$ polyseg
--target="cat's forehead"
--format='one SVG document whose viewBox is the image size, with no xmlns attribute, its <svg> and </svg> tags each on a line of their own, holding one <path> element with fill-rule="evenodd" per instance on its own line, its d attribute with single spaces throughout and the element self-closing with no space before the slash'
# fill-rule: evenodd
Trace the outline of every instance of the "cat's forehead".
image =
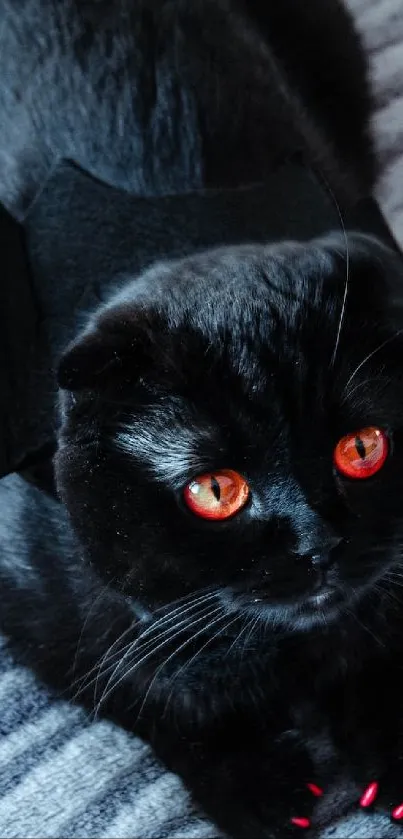
<svg viewBox="0 0 403 839">
<path fill-rule="evenodd" d="M 400 318 L 401 304 L 395 293 L 396 279 L 401 286 L 401 263 L 396 264 L 396 256 L 378 240 L 362 234 L 333 233 L 326 237 L 306 243 L 287 242 L 274 246 L 248 246 L 218 249 L 172 265 L 166 274 L 160 301 L 170 328 L 188 326 L 203 334 L 212 347 L 229 350 L 235 370 L 250 372 L 253 366 L 258 370 L 257 358 L 269 348 L 276 363 L 286 359 L 297 364 L 308 362 L 312 368 L 332 367 L 337 353 L 347 352 L 353 356 L 377 337 L 383 329 L 388 330 L 395 326 L 390 316 L 392 295 L 397 299 L 393 309 Z"/>
<path fill-rule="evenodd" d="M 289 386 L 294 380 L 299 386 L 307 371 L 311 377 L 318 377 L 325 368 L 331 371 L 336 354 L 339 362 L 347 352 L 354 355 L 351 340 L 357 345 L 371 335 L 372 325 L 381 322 L 382 316 L 376 297 L 377 282 L 372 282 L 371 272 L 381 265 L 379 246 L 367 237 L 349 234 L 348 240 L 343 235 L 333 234 L 324 239 L 303 243 L 287 242 L 275 246 L 253 245 L 220 248 L 196 254 L 184 259 L 154 265 L 125 287 L 104 311 L 111 333 L 125 335 L 131 346 L 133 335 L 146 336 L 147 345 L 152 344 L 152 358 L 166 377 L 170 372 L 194 383 L 225 379 L 232 373 L 247 394 L 270 390 L 270 376 L 281 377 Z"/>
<path fill-rule="evenodd" d="M 212 249 L 194 254 L 186 258 L 155 263 L 129 284 L 125 278 L 121 293 L 115 296 L 105 310 L 109 311 L 116 306 L 154 307 L 165 313 L 172 326 L 185 313 L 191 316 L 192 310 L 207 321 L 213 314 L 228 318 L 237 314 L 241 316 L 245 310 L 256 310 L 260 304 L 291 313 L 307 301 L 313 304 L 319 304 L 325 288 L 322 282 L 333 274 L 336 280 L 340 272 L 340 258 L 345 269 L 345 255 L 341 253 L 341 245 L 336 261 L 334 248 L 326 247 L 325 242 L 319 240 L 308 243 L 286 242 L 275 245 L 254 244 Z"/>
<path fill-rule="evenodd" d="M 344 253 L 335 255 L 333 251 L 318 244 L 287 243 L 276 247 L 253 246 L 216 251 L 173 268 L 172 285 L 164 303 L 169 326 L 179 326 L 179 335 L 184 324 L 205 337 L 209 347 L 209 355 L 222 355 L 238 375 L 248 380 L 251 388 L 258 389 L 263 373 L 275 369 L 279 363 L 286 358 L 297 364 L 319 344 L 323 353 L 336 341 L 347 278 L 348 262 Z M 182 340 L 182 349 L 186 350 L 186 342 Z"/>
<path fill-rule="evenodd" d="M 336 371 L 346 378 L 362 352 L 369 354 L 392 324 L 387 325 L 383 276 L 387 262 L 383 246 L 360 234 L 349 235 L 348 241 L 335 234 L 325 239 L 306 243 L 288 243 L 277 246 L 249 245 L 204 252 L 185 259 L 154 265 L 142 275 L 127 283 L 97 315 L 87 331 L 63 358 L 62 387 L 75 388 L 90 384 L 124 382 L 130 400 L 130 387 L 141 377 L 160 382 L 176 394 L 186 389 L 198 403 L 214 391 L 217 405 L 223 397 L 250 398 L 252 405 L 260 393 L 273 399 L 277 391 L 300 394 L 307 383 L 323 391 Z"/>
<path fill-rule="evenodd" d="M 218 324 L 221 316 L 224 322 L 237 317 L 240 323 L 261 311 L 293 316 L 299 308 L 308 302 L 319 306 L 323 294 L 330 290 L 329 285 L 325 288 L 324 281 L 334 274 L 337 278 L 339 269 L 333 254 L 318 243 L 303 244 L 289 241 L 275 246 L 249 245 L 220 248 L 196 255 L 183 260 L 154 268 L 143 280 L 143 287 L 165 306 L 172 320 L 184 309 L 189 316 L 193 310 L 200 322 L 208 323 L 209 319 Z"/>
<path fill-rule="evenodd" d="M 155 313 L 163 325 L 162 331 L 176 340 L 181 355 L 191 348 L 185 334 L 192 332 L 205 342 L 209 354 L 223 350 L 239 372 L 257 370 L 257 356 L 265 346 L 282 353 L 293 344 L 296 351 L 299 338 L 306 329 L 323 333 L 322 343 L 337 328 L 338 304 L 343 295 L 346 275 L 346 262 L 344 254 L 335 256 L 334 250 L 315 242 L 310 244 L 286 243 L 277 246 L 251 245 L 221 248 L 194 255 L 186 259 L 154 265 L 127 287 L 114 302 L 119 311 L 132 312 L 134 322 L 145 312 L 153 320 Z"/>
</svg>

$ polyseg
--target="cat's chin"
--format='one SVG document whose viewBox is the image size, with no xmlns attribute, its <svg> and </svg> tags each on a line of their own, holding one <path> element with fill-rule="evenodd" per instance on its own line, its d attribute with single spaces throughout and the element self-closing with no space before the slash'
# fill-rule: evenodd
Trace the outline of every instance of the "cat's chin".
<svg viewBox="0 0 403 839">
<path fill-rule="evenodd" d="M 230 598 L 229 605 L 230 610 L 238 610 L 261 619 L 267 625 L 272 625 L 274 629 L 291 632 L 296 631 L 309 631 L 317 627 L 323 627 L 337 620 L 340 616 L 348 600 L 345 592 L 340 588 L 335 586 L 328 586 L 317 592 L 308 594 L 305 598 L 301 598 L 294 602 L 290 601 L 277 601 L 271 597 L 263 595 L 258 596 L 242 595 Z"/>
</svg>

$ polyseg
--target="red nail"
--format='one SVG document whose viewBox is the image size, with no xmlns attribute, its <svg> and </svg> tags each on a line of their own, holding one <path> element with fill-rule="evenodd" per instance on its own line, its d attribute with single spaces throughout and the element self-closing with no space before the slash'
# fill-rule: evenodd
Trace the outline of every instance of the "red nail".
<svg viewBox="0 0 403 839">
<path fill-rule="evenodd" d="M 379 790 L 379 786 L 378 782 L 372 782 L 366 789 L 360 799 L 359 803 L 361 807 L 366 808 L 372 805 L 376 798 L 378 794 Z M 402 809 L 402 817 L 403 815 L 403 807 Z"/>
<path fill-rule="evenodd" d="M 392 812 L 392 818 L 396 819 L 397 820 L 401 820 L 403 817 L 403 804 L 400 804 L 399 806 L 395 808 Z"/>
<path fill-rule="evenodd" d="M 307 818 L 301 817 L 295 817 L 291 818 L 291 823 L 292 823 L 298 827 L 305 829 L 310 827 L 310 820 Z"/>
<path fill-rule="evenodd" d="M 320 797 L 323 795 L 323 791 L 320 787 L 313 783 L 307 783 L 307 787 L 315 797 Z"/>
</svg>

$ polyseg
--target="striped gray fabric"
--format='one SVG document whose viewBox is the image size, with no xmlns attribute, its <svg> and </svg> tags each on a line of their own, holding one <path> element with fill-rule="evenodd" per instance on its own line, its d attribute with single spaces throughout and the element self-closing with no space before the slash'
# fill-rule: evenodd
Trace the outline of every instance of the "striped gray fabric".
<svg viewBox="0 0 403 839">
<path fill-rule="evenodd" d="M 402 0 L 347 0 L 347 4 L 355 16 L 357 25 L 366 45 L 370 57 L 372 86 L 375 92 L 377 105 L 373 121 L 374 134 L 377 142 L 378 155 L 382 165 L 382 173 L 377 190 L 379 200 L 398 241 L 403 245 L 403 11 Z"/>
<path fill-rule="evenodd" d="M 132 836 L 141 839 L 175 839 L 218 836 L 218 830 L 193 812 L 187 795 L 179 779 L 164 770 L 158 763 L 147 746 L 110 723 L 103 721 L 89 725 L 82 710 L 50 699 L 45 690 L 36 683 L 32 675 L 13 661 L 0 641 L 0 835 L 6 839 L 33 839 L 37 837 L 77 839 L 125 839 Z M 397 237 L 403 245 L 403 15 L 402 0 L 348 0 L 364 38 L 371 58 L 372 77 L 378 105 L 374 118 L 374 126 L 383 173 L 377 194 Z M 380 815 L 367 816 L 358 812 L 326 831 L 321 839 L 363 839 L 378 836 L 394 839 L 401 831 Z"/>
<path fill-rule="evenodd" d="M 83 710 L 51 699 L 29 671 L 12 661 L 3 642 L 0 646 L 0 834 L 3 839 L 59 839 L 200 839 L 219 836 L 218 830 L 209 822 L 196 814 L 179 779 L 159 764 L 148 746 L 111 723 L 104 720 L 90 725 Z M 323 832 L 321 839 L 370 839 L 375 836 L 394 839 L 401 835 L 401 829 L 379 814 L 366 815 L 357 812 Z"/>
<path fill-rule="evenodd" d="M 0 834 L 4 839 L 44 837 L 51 839 L 62 836 L 68 839 L 140 837 L 144 839 L 168 839 L 172 837 L 209 837 L 219 834 L 208 822 L 194 815 L 180 780 L 159 765 L 148 746 L 107 721 L 89 724 L 82 709 L 60 702 L 51 701 L 45 690 L 37 684 L 32 674 L 12 661 L 3 643 L 0 650 Z"/>
</svg>

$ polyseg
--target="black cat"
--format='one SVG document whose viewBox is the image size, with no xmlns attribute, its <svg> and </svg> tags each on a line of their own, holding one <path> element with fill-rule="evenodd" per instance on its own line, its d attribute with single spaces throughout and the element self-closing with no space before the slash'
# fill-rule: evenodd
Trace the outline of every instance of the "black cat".
<svg viewBox="0 0 403 839">
<path fill-rule="evenodd" d="M 16 476 L 1 484 L 1 625 L 21 654 L 47 683 L 146 738 L 170 768 L 180 774 L 205 812 L 232 837 L 277 837 L 327 823 L 356 801 L 373 779 L 380 780 L 379 805 L 396 809 L 403 799 L 403 718 L 397 681 L 402 637 L 401 594 L 403 398 L 401 264 L 396 254 L 373 236 L 338 231 L 310 242 L 226 247 L 155 265 L 131 280 L 89 319 L 88 326 L 64 355 L 59 369 L 61 422 L 55 466 L 57 499 Z M 201 186 L 235 185 L 263 179 L 275 161 L 296 147 L 319 169 L 336 192 L 358 197 L 371 189 L 375 169 L 367 128 L 369 102 L 363 57 L 346 13 L 336 2 L 301 3 L 140 2 L 133 12 L 125 2 L 57 5 L 31 0 L 24 11 L 43 16 L 35 25 L 49 28 L 54 76 L 48 70 L 34 112 L 47 117 L 47 131 L 14 157 L 16 180 L 3 188 L 10 207 L 23 212 L 38 187 L 27 175 L 25 150 L 31 148 L 41 173 L 53 158 L 67 156 L 99 178 L 141 194 L 178 193 Z M 50 114 L 49 90 L 60 104 Z M 19 131 L 9 114 L 6 132 Z"/>
<path fill-rule="evenodd" d="M 0 89 L 0 200 L 14 214 L 22 218 L 56 160 L 67 157 L 99 179 L 140 195 L 179 193 L 207 186 L 233 185 L 261 180 L 279 157 L 302 146 L 340 190 L 342 183 L 347 191 L 366 190 L 374 177 L 374 159 L 367 128 L 370 103 L 365 60 L 347 12 L 337 0 L 314 0 L 305 9 L 298 0 L 163 0 L 98 0 L 92 3 L 81 0 L 19 0 L 0 0 L 0 65 L 3 80 Z"/>
</svg>

